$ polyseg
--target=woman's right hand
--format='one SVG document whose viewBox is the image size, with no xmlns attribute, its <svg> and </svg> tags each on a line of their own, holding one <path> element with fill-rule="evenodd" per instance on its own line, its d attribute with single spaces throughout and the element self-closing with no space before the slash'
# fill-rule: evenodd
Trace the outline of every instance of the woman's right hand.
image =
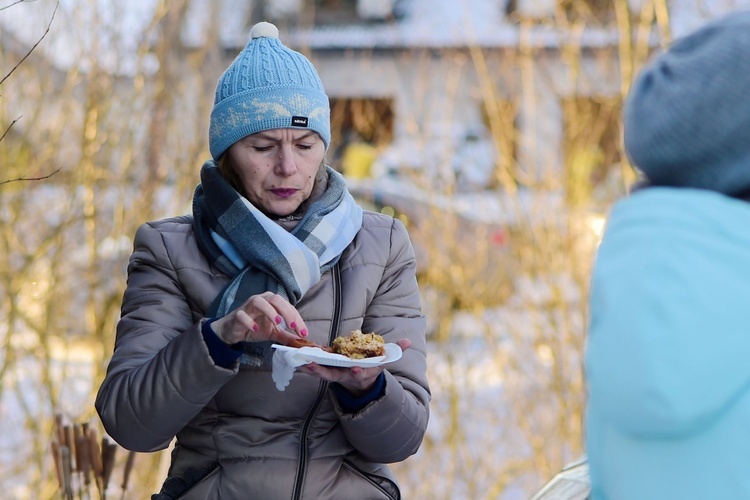
<svg viewBox="0 0 750 500">
<path fill-rule="evenodd" d="M 223 317 L 218 319 L 210 325 L 213 330 L 222 341 L 230 345 L 243 341 L 251 342 L 264 341 L 273 341 L 286 345 L 298 338 L 307 336 L 308 330 L 298 311 L 285 298 L 269 291 L 258 295 L 251 296 L 246 302 Z M 279 327 L 283 321 L 295 334 Z"/>
</svg>

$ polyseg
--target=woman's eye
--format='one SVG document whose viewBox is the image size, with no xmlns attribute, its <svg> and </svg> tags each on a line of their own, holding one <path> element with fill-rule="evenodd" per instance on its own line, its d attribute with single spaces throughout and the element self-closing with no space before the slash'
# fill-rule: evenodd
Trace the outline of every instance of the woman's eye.
<svg viewBox="0 0 750 500">
<path fill-rule="evenodd" d="M 298 144 L 297 147 L 304 150 L 308 150 L 312 149 L 312 145 L 304 144 Z"/>
<path fill-rule="evenodd" d="M 268 151 L 273 147 L 271 146 L 253 146 L 254 150 L 258 152 L 264 152 Z"/>
</svg>

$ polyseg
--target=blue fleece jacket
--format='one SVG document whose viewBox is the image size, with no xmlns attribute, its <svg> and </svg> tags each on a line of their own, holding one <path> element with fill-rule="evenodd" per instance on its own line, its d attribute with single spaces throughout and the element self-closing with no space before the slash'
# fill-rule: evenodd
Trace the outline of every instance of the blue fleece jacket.
<svg viewBox="0 0 750 500">
<path fill-rule="evenodd" d="M 586 439 L 594 499 L 750 499 L 750 204 L 707 191 L 653 187 L 614 205 L 593 271 L 591 293 L 591 313 L 586 361 L 589 396 Z"/>
</svg>

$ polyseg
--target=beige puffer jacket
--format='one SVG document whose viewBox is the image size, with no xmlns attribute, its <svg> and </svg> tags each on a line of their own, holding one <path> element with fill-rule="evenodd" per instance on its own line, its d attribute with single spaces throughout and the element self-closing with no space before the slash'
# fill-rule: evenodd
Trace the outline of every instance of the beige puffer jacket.
<svg viewBox="0 0 750 500">
<path fill-rule="evenodd" d="M 430 395 L 426 375 L 425 325 L 415 274 L 415 256 L 406 230 L 399 220 L 365 211 L 362 229 L 343 255 L 337 268 L 326 273 L 297 305 L 314 342 L 328 344 L 331 338 L 358 329 L 380 333 L 388 343 L 406 337 L 413 343 L 400 360 L 387 366 L 385 394 L 355 414 L 343 413 L 328 383 L 299 371 L 284 392 L 277 391 L 267 364 L 256 367 L 240 364 L 229 369 L 215 366 L 200 331 L 205 311 L 230 278 L 209 265 L 197 245 L 189 216 L 143 224 L 135 238 L 114 353 L 95 403 L 107 433 L 126 449 L 144 452 L 166 449 L 176 435 L 169 477 L 162 492 L 185 490 L 185 484 L 196 482 L 177 498 L 266 499 L 400 499 L 400 492 L 386 463 L 401 461 L 418 451 L 427 427 Z"/>
</svg>

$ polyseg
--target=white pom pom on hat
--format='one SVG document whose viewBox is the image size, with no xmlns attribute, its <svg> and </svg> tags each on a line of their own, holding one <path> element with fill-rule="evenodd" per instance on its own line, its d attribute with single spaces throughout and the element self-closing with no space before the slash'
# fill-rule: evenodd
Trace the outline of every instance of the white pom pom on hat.
<svg viewBox="0 0 750 500">
<path fill-rule="evenodd" d="M 274 24 L 267 22 L 260 22 L 253 26 L 250 34 L 252 39 L 264 37 L 269 38 L 279 38 L 279 33 L 278 29 Z"/>
</svg>

